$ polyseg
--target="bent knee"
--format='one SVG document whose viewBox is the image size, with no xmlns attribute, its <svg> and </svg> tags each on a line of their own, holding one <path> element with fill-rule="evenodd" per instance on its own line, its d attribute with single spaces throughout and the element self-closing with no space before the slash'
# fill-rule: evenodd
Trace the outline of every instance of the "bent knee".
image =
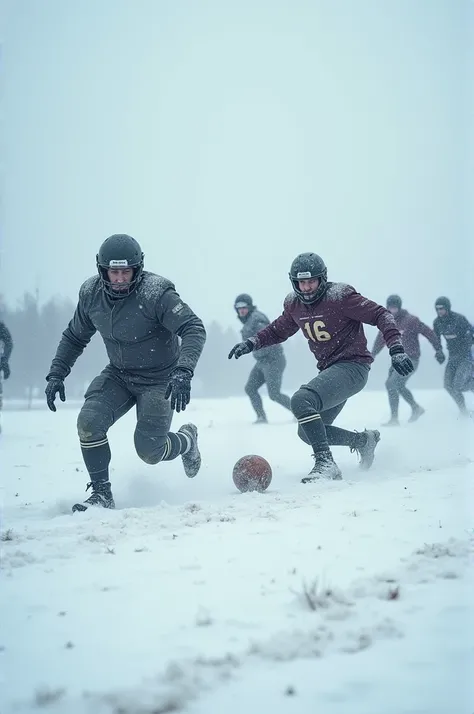
<svg viewBox="0 0 474 714">
<path fill-rule="evenodd" d="M 166 437 L 148 436 L 136 432 L 134 439 L 136 452 L 140 459 L 147 464 L 152 465 L 159 463 L 165 455 L 166 445 Z"/>
<path fill-rule="evenodd" d="M 308 389 L 302 387 L 291 396 L 290 403 L 291 411 L 297 419 L 308 414 L 308 412 L 319 411 L 317 403 L 316 395 Z"/>
<path fill-rule="evenodd" d="M 105 437 L 107 430 L 107 425 L 106 421 L 101 413 L 89 407 L 84 406 L 79 413 L 77 420 L 77 430 L 80 441 L 94 441 L 97 439 Z"/>
<path fill-rule="evenodd" d="M 149 465 L 154 465 L 158 463 L 162 460 L 163 454 L 159 454 L 142 451 L 137 450 L 137 454 L 141 460 L 145 463 Z"/>
</svg>

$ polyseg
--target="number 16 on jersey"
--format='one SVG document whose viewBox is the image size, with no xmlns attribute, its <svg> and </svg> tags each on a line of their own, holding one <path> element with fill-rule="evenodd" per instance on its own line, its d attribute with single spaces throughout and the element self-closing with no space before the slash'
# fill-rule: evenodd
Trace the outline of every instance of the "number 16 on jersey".
<svg viewBox="0 0 474 714">
<path fill-rule="evenodd" d="M 309 339 L 314 342 L 325 342 L 330 340 L 332 335 L 324 329 L 326 326 L 324 322 L 319 320 L 312 322 L 306 322 L 304 326 L 304 330 L 308 338 Z"/>
</svg>

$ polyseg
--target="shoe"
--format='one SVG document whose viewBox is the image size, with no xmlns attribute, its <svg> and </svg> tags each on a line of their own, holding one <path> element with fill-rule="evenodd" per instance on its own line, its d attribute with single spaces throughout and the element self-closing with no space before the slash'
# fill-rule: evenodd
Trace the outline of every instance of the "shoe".
<svg viewBox="0 0 474 714">
<path fill-rule="evenodd" d="M 418 420 L 425 412 L 425 411 L 421 406 L 417 405 L 412 409 L 412 413 L 407 422 L 412 423 Z"/>
<path fill-rule="evenodd" d="M 266 417 L 264 415 L 263 417 L 259 416 L 253 423 L 254 424 L 268 424 L 268 421 Z"/>
<path fill-rule="evenodd" d="M 308 475 L 301 480 L 302 483 L 310 483 L 319 480 L 321 477 L 332 480 L 342 480 L 342 473 L 334 460 L 330 450 L 323 451 L 314 453 L 313 456 L 315 463 Z"/>
<path fill-rule="evenodd" d="M 198 431 L 196 425 L 189 423 L 182 426 L 177 431 L 186 435 L 190 442 L 190 449 L 184 454 L 182 454 L 183 467 L 188 478 L 194 478 L 200 470 L 201 464 L 201 456 L 198 445 Z"/>
<path fill-rule="evenodd" d="M 357 451 L 360 459 L 359 466 L 362 470 L 368 470 L 372 466 L 374 459 L 375 449 L 380 439 L 380 432 L 377 430 L 364 430 L 364 432 L 357 433 L 354 445 L 351 449 L 351 452 Z"/>
<path fill-rule="evenodd" d="M 382 426 L 387 427 L 396 427 L 400 426 L 399 420 L 398 417 L 391 417 L 390 420 L 382 424 Z"/>
<path fill-rule="evenodd" d="M 77 511 L 81 512 L 86 511 L 89 506 L 98 506 L 109 509 L 115 509 L 115 504 L 111 489 L 111 485 L 109 481 L 100 481 L 96 482 L 89 482 L 86 487 L 86 492 L 92 487 L 92 494 L 82 503 L 77 503 L 73 505 L 72 510 L 73 513 Z"/>
</svg>

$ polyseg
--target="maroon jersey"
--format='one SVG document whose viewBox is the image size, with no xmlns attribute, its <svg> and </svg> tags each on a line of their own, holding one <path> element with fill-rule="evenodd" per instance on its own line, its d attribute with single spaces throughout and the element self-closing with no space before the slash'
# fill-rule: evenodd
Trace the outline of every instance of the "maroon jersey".
<svg viewBox="0 0 474 714">
<path fill-rule="evenodd" d="M 395 317 L 396 324 L 401 333 L 403 346 L 408 356 L 413 359 L 419 359 L 420 355 L 420 349 L 419 336 L 420 334 L 429 340 L 435 350 L 441 350 L 442 348 L 440 341 L 435 332 L 422 322 L 416 316 L 412 315 L 405 310 L 400 310 Z M 383 349 L 384 345 L 383 335 L 379 332 L 376 337 L 372 351 L 374 357 Z"/>
<path fill-rule="evenodd" d="M 339 361 L 350 361 L 369 364 L 373 362 L 373 358 L 367 347 L 367 342 L 362 323 L 370 324 L 379 328 L 388 347 L 401 344 L 401 335 L 391 314 L 388 310 L 358 293 L 351 285 L 329 282 L 326 293 L 318 303 L 312 305 L 304 304 L 293 292 L 285 299 L 283 313 L 269 325 L 257 333 L 254 339 L 256 349 L 267 347 L 284 341 L 301 329 L 308 341 L 310 350 L 316 356 L 318 369 L 323 370 Z"/>
</svg>

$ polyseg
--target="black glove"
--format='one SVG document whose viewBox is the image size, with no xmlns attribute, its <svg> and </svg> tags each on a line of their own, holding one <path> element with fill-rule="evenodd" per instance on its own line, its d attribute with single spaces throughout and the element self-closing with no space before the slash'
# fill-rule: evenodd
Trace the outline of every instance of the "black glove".
<svg viewBox="0 0 474 714">
<path fill-rule="evenodd" d="M 441 350 L 437 350 L 435 353 L 435 358 L 439 364 L 443 364 L 444 363 L 446 358 L 443 351 Z"/>
<path fill-rule="evenodd" d="M 395 370 L 399 374 L 403 376 L 407 376 L 414 371 L 414 367 L 412 361 L 405 352 L 402 345 L 395 345 L 389 349 L 389 353 L 391 357 L 392 365 Z"/>
<path fill-rule="evenodd" d="M 237 344 L 233 347 L 228 356 L 228 360 L 235 356 L 235 359 L 239 359 L 243 355 L 251 353 L 255 349 L 255 344 L 252 339 L 248 339 L 243 342 Z"/>
<path fill-rule="evenodd" d="M 165 399 L 169 399 L 171 395 L 171 408 L 177 412 L 184 411 L 190 400 L 191 385 L 191 381 L 193 374 L 189 369 L 178 367 L 171 373 L 165 394 Z"/>
<path fill-rule="evenodd" d="M 10 369 L 8 362 L 6 359 L 2 358 L 0 364 L 0 371 L 3 371 L 3 376 L 6 381 L 9 377 L 11 372 Z"/>
<path fill-rule="evenodd" d="M 57 394 L 59 393 L 59 396 L 62 402 L 66 402 L 64 382 L 61 378 L 55 377 L 49 377 L 45 391 L 47 403 L 49 409 L 54 412 L 56 411 L 56 407 L 54 403 Z"/>
</svg>

